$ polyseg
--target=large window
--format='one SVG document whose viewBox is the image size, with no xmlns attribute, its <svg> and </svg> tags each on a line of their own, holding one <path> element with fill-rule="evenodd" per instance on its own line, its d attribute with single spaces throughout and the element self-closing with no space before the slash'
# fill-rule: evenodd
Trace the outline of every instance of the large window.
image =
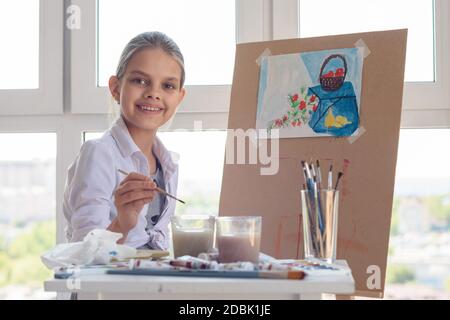
<svg viewBox="0 0 450 320">
<path fill-rule="evenodd" d="M 427 130 L 401 129 L 398 155 L 393 213 L 392 219 L 386 283 L 386 298 L 406 299 L 415 298 L 423 299 L 427 298 L 444 299 L 450 299 L 450 164 L 450 129 L 431 129 Z"/>
<path fill-rule="evenodd" d="M 115 74 L 121 52 L 131 39 L 142 32 L 155 30 L 164 32 L 178 44 L 185 58 L 187 93 L 179 113 L 206 112 L 224 113 L 228 111 L 234 62 L 235 45 L 239 41 L 252 41 L 261 40 L 262 18 L 262 2 L 253 0 L 218 0 L 214 1 L 200 0 L 191 1 L 173 0 L 169 1 L 143 0 L 100 0 L 96 1 L 84 0 L 74 0 L 73 2 L 80 7 L 85 27 L 78 30 L 71 40 L 71 78 L 72 82 L 71 93 L 71 112 L 76 113 L 107 113 L 106 101 L 109 93 L 106 87 L 109 77 Z M 223 125 L 227 121 L 223 118 Z"/>
<path fill-rule="evenodd" d="M 6 151 L 0 154 L 0 289 L 0 299 L 47 298 L 55 295 L 43 292 L 42 282 L 50 277 L 53 273 L 40 262 L 40 255 L 55 245 L 56 235 L 55 213 L 56 209 L 55 183 L 56 169 L 55 163 L 56 157 L 56 135 L 52 133 L 14 133 L 10 134 L 0 133 L 0 149 Z"/>
<path fill-rule="evenodd" d="M 408 28 L 407 52 L 405 74 L 405 81 L 434 81 L 434 19 L 433 0 L 418 0 L 414 1 L 400 0 L 385 0 L 369 1 L 347 0 L 300 0 L 299 11 L 299 31 L 300 37 L 310 37 L 328 35 L 364 32 Z M 405 6 L 408 8 L 406 13 Z"/>
<path fill-rule="evenodd" d="M 30 0 L 0 1 L 0 39 L 1 43 L 0 58 L 0 115 L 29 115 L 62 114 L 63 110 L 63 17 L 63 1 Z"/>
<path fill-rule="evenodd" d="M 186 74 L 186 85 L 216 85 L 231 84 L 234 61 L 234 53 L 236 40 L 235 9 L 235 1 L 221 1 L 199 0 L 192 1 L 178 0 L 163 1 L 151 0 L 99 0 L 98 15 L 99 22 L 98 41 L 99 52 L 98 56 L 99 76 L 98 82 L 100 86 L 106 86 L 110 76 L 115 74 L 116 69 L 120 54 L 128 41 L 135 36 L 145 31 L 163 31 L 178 44 L 185 58 Z"/>
<path fill-rule="evenodd" d="M 16 1 L 4 1 L 0 2 L 0 38 L 2 42 L 2 50 L 0 50 L 0 89 L 34 89 L 39 87 L 39 1 L 35 0 L 20 0 Z M 15 29 L 15 33 L 10 31 Z"/>
</svg>

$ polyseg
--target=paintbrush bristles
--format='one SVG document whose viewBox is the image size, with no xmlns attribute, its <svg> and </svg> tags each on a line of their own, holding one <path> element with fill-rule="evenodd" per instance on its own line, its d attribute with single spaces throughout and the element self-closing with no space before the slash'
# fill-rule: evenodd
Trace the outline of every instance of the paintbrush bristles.
<svg viewBox="0 0 450 320">
<path fill-rule="evenodd" d="M 322 179 L 321 177 L 321 173 L 319 161 L 318 159 L 316 162 L 317 167 L 317 171 L 318 181 L 320 184 Z"/>
<path fill-rule="evenodd" d="M 314 165 L 315 164 L 311 164 L 310 166 L 311 168 L 312 174 L 313 172 L 313 177 L 316 177 L 317 176 L 316 171 Z"/>
<path fill-rule="evenodd" d="M 309 189 L 315 187 L 317 187 L 320 191 L 321 187 L 322 177 L 321 173 L 320 164 L 319 160 L 316 160 L 316 167 L 313 161 L 309 163 L 304 160 L 300 160 L 303 171 L 303 175 L 305 182 L 306 188 Z M 333 164 L 330 164 L 328 174 L 327 176 L 328 180 L 327 190 L 331 190 L 337 190 L 340 180 L 343 176 L 343 172 L 338 172 L 336 181 L 335 185 L 333 189 Z"/>
<path fill-rule="evenodd" d="M 310 188 L 309 184 L 311 184 L 311 188 L 316 186 L 320 191 L 321 187 L 322 177 L 322 173 L 320 170 L 320 164 L 319 160 L 316 160 L 317 167 L 312 160 L 310 164 L 309 162 L 304 160 L 300 161 L 303 171 L 303 177 L 305 181 L 306 188 Z M 328 190 L 338 190 L 339 182 L 344 174 L 343 172 L 339 171 L 337 175 L 336 182 L 333 189 L 333 164 L 330 164 L 330 169 L 328 172 Z"/>
<path fill-rule="evenodd" d="M 335 190 L 337 190 L 338 186 L 340 180 L 343 175 L 343 172 L 339 172 L 337 178 L 336 183 L 334 189 Z"/>
</svg>

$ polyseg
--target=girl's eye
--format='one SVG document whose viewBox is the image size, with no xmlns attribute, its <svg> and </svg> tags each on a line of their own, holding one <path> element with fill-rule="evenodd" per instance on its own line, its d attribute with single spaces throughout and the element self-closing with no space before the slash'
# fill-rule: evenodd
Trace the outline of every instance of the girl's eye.
<svg viewBox="0 0 450 320">
<path fill-rule="evenodd" d="M 131 80 L 133 81 L 131 82 L 141 85 L 146 85 L 146 80 L 145 80 L 141 78 L 136 78 Z"/>
</svg>

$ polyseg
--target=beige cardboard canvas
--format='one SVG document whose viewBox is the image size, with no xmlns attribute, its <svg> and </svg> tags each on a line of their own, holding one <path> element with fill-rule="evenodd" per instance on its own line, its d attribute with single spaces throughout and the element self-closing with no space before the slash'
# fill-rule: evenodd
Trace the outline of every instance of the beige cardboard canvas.
<svg viewBox="0 0 450 320">
<path fill-rule="evenodd" d="M 260 175 L 260 169 L 268 165 L 225 163 L 223 175 L 219 215 L 223 216 L 246 215 L 259 215 L 263 217 L 261 251 L 277 258 L 302 258 L 303 252 L 300 191 L 303 181 L 300 160 L 320 159 L 322 167 L 327 169 L 332 160 L 334 167 L 345 172 L 340 188 L 337 259 L 346 259 L 352 269 L 356 284 L 356 295 L 383 296 L 389 237 L 402 101 L 407 30 L 389 31 L 251 43 L 237 45 L 228 128 L 246 130 L 255 127 L 255 120 L 259 80 L 259 69 L 258 58 L 263 52 L 274 55 L 352 47 L 364 43 L 370 53 L 364 58 L 360 107 L 360 135 L 356 137 L 338 137 L 285 138 L 279 140 L 279 171 L 274 175 Z M 237 144 L 233 144 L 237 154 Z"/>
</svg>

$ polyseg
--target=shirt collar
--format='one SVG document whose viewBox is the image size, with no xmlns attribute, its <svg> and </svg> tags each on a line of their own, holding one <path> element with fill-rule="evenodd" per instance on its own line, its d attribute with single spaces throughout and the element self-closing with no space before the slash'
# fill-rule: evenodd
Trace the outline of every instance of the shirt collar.
<svg viewBox="0 0 450 320">
<path fill-rule="evenodd" d="M 143 153 L 142 152 L 133 140 L 123 119 L 121 115 L 112 127 L 111 129 L 111 133 L 116 142 L 121 153 L 123 157 L 128 157 L 137 152 Z M 153 153 L 158 159 L 164 171 L 168 174 L 172 173 L 175 171 L 178 161 L 178 155 L 175 153 L 168 150 L 163 144 L 159 137 L 155 136 L 152 148 Z"/>
<path fill-rule="evenodd" d="M 130 157 L 133 153 L 142 151 L 139 148 L 135 143 L 132 138 L 124 121 L 121 115 L 115 123 L 111 129 L 111 133 L 117 144 L 121 153 L 125 157 Z"/>
</svg>

